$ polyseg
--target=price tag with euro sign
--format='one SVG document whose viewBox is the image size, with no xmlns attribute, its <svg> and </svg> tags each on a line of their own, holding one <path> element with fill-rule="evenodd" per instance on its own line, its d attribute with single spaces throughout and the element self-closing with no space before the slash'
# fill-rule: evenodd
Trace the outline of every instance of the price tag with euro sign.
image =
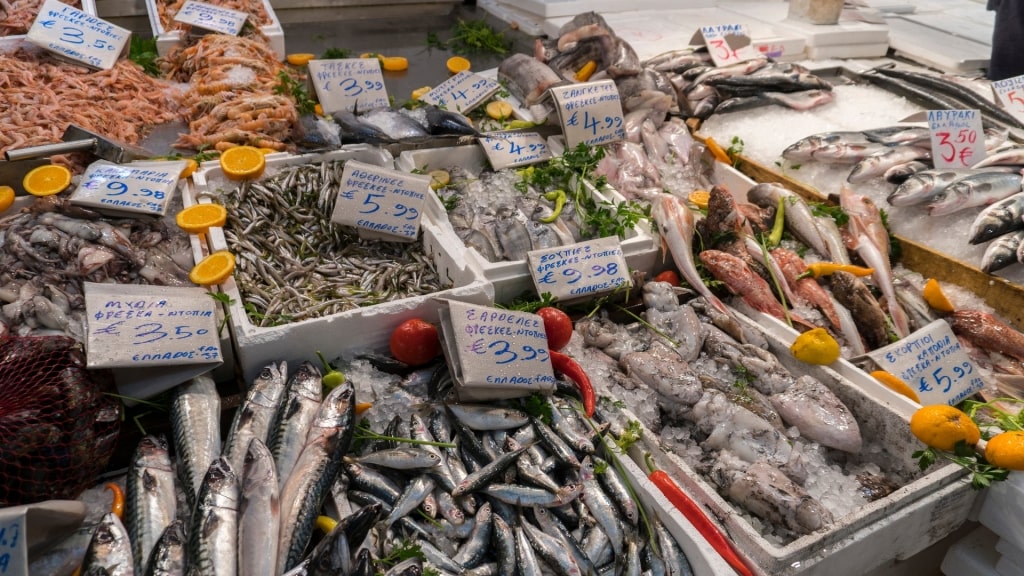
<svg viewBox="0 0 1024 576">
<path fill-rule="evenodd" d="M 985 138 L 980 111 L 975 109 L 964 109 L 962 110 L 928 110 L 927 115 L 931 139 L 932 161 L 936 168 L 968 168 L 985 158 Z"/>
<path fill-rule="evenodd" d="M 593 82 L 554 87 L 549 90 L 555 102 L 568 148 L 575 148 L 580 142 L 591 146 L 615 142 L 625 138 L 625 127 L 620 96 L 612 79 Z"/>
<path fill-rule="evenodd" d="M 891 345 L 869 352 L 868 356 L 878 364 L 880 368 L 898 377 L 915 389 L 922 405 L 937 404 L 955 405 L 985 387 L 981 374 L 971 361 L 963 347 L 946 321 L 937 320 Z"/>
<path fill-rule="evenodd" d="M 244 12 L 193 0 L 186 0 L 174 17 L 175 21 L 180 22 L 211 31 L 232 36 L 238 36 L 249 15 Z"/>
<path fill-rule="evenodd" d="M 379 58 L 350 58 L 348 59 L 313 60 L 308 63 L 309 78 L 314 87 L 318 100 L 325 114 L 344 110 L 351 111 L 367 111 L 372 109 L 390 106 Z"/>
<path fill-rule="evenodd" d="M 478 141 L 495 170 L 538 163 L 550 159 L 552 154 L 544 138 L 537 133 L 506 132 L 508 133 L 491 133 L 478 139 Z"/>
<path fill-rule="evenodd" d="M 90 207 L 102 212 L 108 212 L 120 215 L 164 215 L 179 182 L 180 176 L 187 163 L 183 160 L 142 162 L 126 164 L 117 164 L 100 160 L 89 165 L 71 196 L 71 203 Z"/>
<path fill-rule="evenodd" d="M 465 114 L 475 108 L 499 90 L 500 86 L 496 81 L 482 77 L 469 71 L 462 71 L 452 76 L 419 98 L 423 101 L 448 110 Z"/>
<path fill-rule="evenodd" d="M 555 385 L 543 319 L 536 314 L 496 308 L 452 300 L 443 300 L 439 310 L 444 352 L 452 371 L 456 394 L 460 400 L 482 400 L 523 397 L 535 393 L 547 393 L 553 390 Z"/>
<path fill-rule="evenodd" d="M 722 67 L 753 59 L 760 56 L 759 52 L 753 48 L 749 35 L 742 24 L 721 24 L 717 25 L 702 26 L 693 37 L 690 42 L 691 45 L 705 45 L 716 66 Z"/>
<path fill-rule="evenodd" d="M 24 505 L 19 507 L 0 508 L 0 576 L 29 576 L 27 553 L 26 514 Z"/>
<path fill-rule="evenodd" d="M 565 246 L 527 252 L 528 260 L 537 294 L 548 292 L 559 302 L 570 301 L 615 291 L 621 287 L 629 285 L 631 281 L 619 239 L 615 237 L 607 237 Z"/>
<path fill-rule="evenodd" d="M 1005 109 L 1022 123 L 1024 123 L 1024 75 L 1014 77 L 992 82 L 992 88 Z"/>
<path fill-rule="evenodd" d="M 348 161 L 345 165 L 342 182 L 331 218 L 333 222 L 358 228 L 361 236 L 369 238 L 383 238 L 402 241 L 413 241 L 418 237 L 423 204 L 430 191 L 430 175 L 404 173 L 356 161 Z"/>
<path fill-rule="evenodd" d="M 26 36 L 26 40 L 59 56 L 79 62 L 91 67 L 104 70 L 112 68 L 124 50 L 130 38 L 130 31 L 56 0 L 45 0 Z"/>
</svg>

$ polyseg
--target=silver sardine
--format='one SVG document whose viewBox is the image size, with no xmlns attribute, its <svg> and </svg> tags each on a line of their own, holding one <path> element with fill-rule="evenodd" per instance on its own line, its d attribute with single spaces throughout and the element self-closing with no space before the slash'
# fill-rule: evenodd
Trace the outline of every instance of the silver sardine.
<svg viewBox="0 0 1024 576">
<path fill-rule="evenodd" d="M 207 375 L 200 375 L 176 388 L 170 412 L 177 463 L 183 486 L 190 507 L 195 508 L 199 490 L 203 477 L 210 465 L 221 453 L 220 428 L 220 416 L 221 402 L 214 380 Z"/>
<path fill-rule="evenodd" d="M 175 488 L 175 473 L 169 455 L 165 438 L 148 435 L 141 439 L 136 449 L 125 483 L 125 513 L 127 529 L 131 539 L 135 573 L 142 574 L 157 542 L 176 517 L 177 499 Z"/>
</svg>

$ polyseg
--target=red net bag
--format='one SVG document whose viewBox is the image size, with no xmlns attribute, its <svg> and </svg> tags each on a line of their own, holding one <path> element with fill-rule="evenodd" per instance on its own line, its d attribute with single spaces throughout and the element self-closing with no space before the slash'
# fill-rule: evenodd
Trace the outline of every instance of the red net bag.
<svg viewBox="0 0 1024 576">
<path fill-rule="evenodd" d="M 114 392 L 108 373 L 87 371 L 83 347 L 74 339 L 62 336 L 12 337 L 0 338 L 0 506 L 23 504 L 51 499 L 73 499 L 95 482 L 96 476 L 105 469 L 117 440 L 121 422 L 121 402 L 103 392 Z"/>
</svg>

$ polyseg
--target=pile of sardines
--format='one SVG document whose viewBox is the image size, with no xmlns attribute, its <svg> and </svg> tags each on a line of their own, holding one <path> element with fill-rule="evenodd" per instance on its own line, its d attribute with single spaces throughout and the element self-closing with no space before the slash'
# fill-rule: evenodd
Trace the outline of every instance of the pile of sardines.
<svg viewBox="0 0 1024 576">
<path fill-rule="evenodd" d="M 246 181 L 227 191 L 218 190 L 220 199 L 228 209 L 228 219 L 224 227 L 228 248 L 239 259 L 234 276 L 250 321 L 256 326 L 269 326 L 323 316 L 403 298 L 433 293 L 448 287 L 438 276 L 433 258 L 425 253 L 422 241 L 407 243 L 362 239 L 354 232 L 334 224 L 330 220 L 342 181 L 344 160 L 324 160 L 319 162 L 282 167 L 274 174 L 256 181 Z"/>
<path fill-rule="evenodd" d="M 373 417 L 381 421 L 395 413 L 383 433 L 374 433 L 365 419 L 357 424 L 355 384 L 350 379 L 322 395 L 321 373 L 311 363 L 304 363 L 289 377 L 284 362 L 268 364 L 252 383 L 223 443 L 220 437 L 220 400 L 212 380 L 200 376 L 176 389 L 171 411 L 176 459 L 172 460 L 164 439 L 150 435 L 140 440 L 127 476 L 125 522 L 108 513 L 98 525 L 87 552 L 83 572 L 145 574 L 288 574 L 419 575 L 429 568 L 442 575 L 586 574 L 623 569 L 628 573 L 689 574 L 689 563 L 677 543 L 658 519 L 631 498 L 629 482 L 605 459 L 603 439 L 567 401 L 543 398 L 530 416 L 514 403 L 479 405 L 432 402 L 417 404 Z M 450 378 L 443 364 L 407 374 L 395 394 L 439 389 Z M 176 491 L 186 494 L 185 506 L 177 506 Z M 389 375 L 376 372 L 384 383 Z"/>
</svg>

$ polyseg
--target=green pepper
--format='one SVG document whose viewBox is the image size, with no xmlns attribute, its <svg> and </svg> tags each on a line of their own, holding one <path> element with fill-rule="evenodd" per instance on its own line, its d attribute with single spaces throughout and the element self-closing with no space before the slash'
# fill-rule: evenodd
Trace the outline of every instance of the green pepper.
<svg viewBox="0 0 1024 576">
<path fill-rule="evenodd" d="M 555 190 L 546 193 L 544 196 L 547 200 L 555 202 L 555 206 L 551 215 L 539 219 L 540 222 L 547 223 L 551 223 L 557 220 L 564 206 L 566 199 L 566 193 L 562 190 Z"/>
<path fill-rule="evenodd" d="M 784 226 L 785 198 L 779 197 L 778 204 L 772 229 L 767 242 L 769 247 L 773 247 L 778 246 L 781 241 Z"/>
<path fill-rule="evenodd" d="M 322 385 L 329 389 L 333 389 L 345 382 L 345 375 L 331 366 L 325 359 L 319 350 L 315 352 L 323 364 L 325 372 L 322 378 Z"/>
</svg>

